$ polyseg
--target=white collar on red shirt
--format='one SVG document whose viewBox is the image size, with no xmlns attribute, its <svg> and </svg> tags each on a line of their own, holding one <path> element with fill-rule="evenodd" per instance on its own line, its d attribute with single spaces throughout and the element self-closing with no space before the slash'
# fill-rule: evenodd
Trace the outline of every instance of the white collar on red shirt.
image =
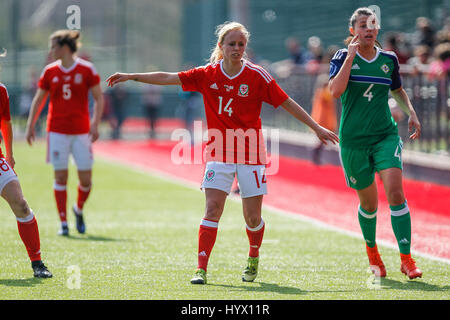
<svg viewBox="0 0 450 320">
<path fill-rule="evenodd" d="M 223 68 L 223 59 L 221 59 L 219 63 L 220 63 L 220 68 L 222 72 L 227 78 L 231 80 L 239 76 L 243 71 L 246 65 L 246 62 L 248 62 L 244 59 L 242 59 L 242 66 L 240 71 L 235 75 L 231 77 L 227 74 Z"/>
<path fill-rule="evenodd" d="M 77 66 L 79 62 L 79 58 L 77 57 L 72 65 L 68 68 L 63 67 L 61 61 L 62 60 L 58 60 L 58 65 L 62 72 L 63 71 L 64 73 L 68 73 L 70 72 Z"/>
</svg>

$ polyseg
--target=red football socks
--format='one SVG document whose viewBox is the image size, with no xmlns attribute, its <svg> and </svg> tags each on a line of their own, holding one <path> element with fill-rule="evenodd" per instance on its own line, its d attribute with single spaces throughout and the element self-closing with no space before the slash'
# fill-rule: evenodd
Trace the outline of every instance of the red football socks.
<svg viewBox="0 0 450 320">
<path fill-rule="evenodd" d="M 82 210 L 85 202 L 90 194 L 91 189 L 90 185 L 89 187 L 84 187 L 80 185 L 78 185 L 78 193 L 77 202 L 77 206 L 79 210 Z"/>
<path fill-rule="evenodd" d="M 26 248 L 28 254 L 31 261 L 36 261 L 41 260 L 40 249 L 40 240 L 38 226 L 37 222 L 32 212 L 28 216 L 24 218 L 17 218 L 18 231 L 21 238 Z"/>
<path fill-rule="evenodd" d="M 216 240 L 217 233 L 218 227 L 218 221 L 214 221 L 205 219 L 202 219 L 199 230 L 198 247 L 198 269 L 202 269 L 207 271 L 207 266 L 210 255 Z"/>
<path fill-rule="evenodd" d="M 253 228 L 250 228 L 247 224 L 246 228 L 246 232 L 249 240 L 250 249 L 249 250 L 249 257 L 258 257 L 259 255 L 259 249 L 262 243 L 265 228 L 265 224 L 263 220 L 261 218 L 261 222 L 257 227 Z"/>
<path fill-rule="evenodd" d="M 62 223 L 67 223 L 67 219 L 66 215 L 67 209 L 67 194 L 66 185 L 62 185 L 58 184 L 55 181 L 54 186 L 54 194 L 56 202 L 56 204 L 59 216 Z"/>
</svg>

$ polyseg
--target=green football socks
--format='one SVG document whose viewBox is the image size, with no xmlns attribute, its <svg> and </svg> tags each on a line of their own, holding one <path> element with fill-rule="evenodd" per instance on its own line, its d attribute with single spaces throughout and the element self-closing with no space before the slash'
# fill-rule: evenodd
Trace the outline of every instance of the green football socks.
<svg viewBox="0 0 450 320">
<path fill-rule="evenodd" d="M 376 244 L 376 221 L 377 209 L 373 212 L 369 212 L 361 207 L 362 206 L 359 206 L 358 211 L 358 217 L 360 226 L 363 234 L 364 240 L 365 240 L 368 247 L 373 248 Z"/>
<path fill-rule="evenodd" d="M 411 236 L 411 221 L 409 209 L 406 200 L 403 204 L 396 206 L 390 206 L 391 214 L 391 222 L 394 233 L 399 247 L 400 253 L 405 254 L 410 254 Z"/>
</svg>

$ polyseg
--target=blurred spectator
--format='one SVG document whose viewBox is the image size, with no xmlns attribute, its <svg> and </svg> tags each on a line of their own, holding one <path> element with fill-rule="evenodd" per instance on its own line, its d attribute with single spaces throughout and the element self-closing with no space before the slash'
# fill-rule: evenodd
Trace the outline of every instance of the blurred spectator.
<svg viewBox="0 0 450 320">
<path fill-rule="evenodd" d="M 307 61 L 306 53 L 305 52 L 301 47 L 300 43 L 296 38 L 292 37 L 288 37 L 285 42 L 286 47 L 288 51 L 290 59 L 294 64 L 302 65 L 306 63 Z"/>
<path fill-rule="evenodd" d="M 437 33 L 437 42 L 440 43 L 450 42 L 450 17 L 447 17 L 444 23 L 444 25 L 442 29 Z"/>
<path fill-rule="evenodd" d="M 335 98 L 331 94 L 328 88 L 328 74 L 322 74 L 317 77 L 314 95 L 313 97 L 311 117 L 318 123 L 322 126 L 334 132 L 336 131 L 337 126 L 336 103 Z M 324 144 L 319 140 L 318 144 L 313 150 L 312 159 L 314 163 L 319 165 L 321 162 L 321 154 Z"/>
<path fill-rule="evenodd" d="M 112 114 L 111 112 L 112 118 L 112 123 L 111 121 L 112 128 L 111 139 L 120 139 L 121 135 L 121 127 L 126 117 L 124 108 L 124 104 L 127 98 L 127 92 L 123 86 L 123 85 L 119 84 L 111 88 L 108 93 L 110 98 L 110 103 Z"/>
<path fill-rule="evenodd" d="M 412 40 L 412 44 L 413 46 L 424 45 L 428 46 L 431 50 L 434 47 L 435 43 L 435 32 L 433 28 L 429 19 L 425 17 L 418 17 L 416 20 L 416 30 L 413 34 Z"/>
<path fill-rule="evenodd" d="M 422 45 L 418 45 L 414 50 L 414 56 L 409 59 L 408 58 L 407 64 L 412 68 L 411 71 L 413 75 L 417 75 L 421 73 L 425 73 L 428 72 L 429 66 L 430 62 L 431 64 L 432 58 L 428 46 Z"/>
<path fill-rule="evenodd" d="M 405 46 L 404 41 L 400 41 L 400 37 L 398 33 L 392 32 L 388 32 L 385 36 L 385 40 L 383 45 L 383 49 L 385 50 L 392 51 L 397 55 L 398 60 L 400 64 L 406 64 L 409 58 L 409 55 Z"/>
<path fill-rule="evenodd" d="M 197 111 L 202 107 L 202 96 L 199 92 L 191 91 L 186 91 L 180 90 L 179 93 L 180 103 L 180 107 L 179 109 L 182 113 L 186 128 L 188 129 L 191 135 L 191 143 L 194 144 L 194 139 L 193 128 L 195 117 L 196 119 Z"/>
<path fill-rule="evenodd" d="M 148 84 L 145 88 L 143 98 L 145 113 L 149 122 L 150 129 L 149 134 L 150 138 L 155 138 L 155 127 L 159 114 L 159 110 L 161 106 L 162 98 L 162 87 L 157 85 Z"/>
<path fill-rule="evenodd" d="M 449 75 L 450 71 L 450 42 L 446 42 L 438 45 L 434 50 L 434 55 L 436 59 L 430 64 L 429 73 L 429 79 L 445 79 L 445 77 Z"/>
<path fill-rule="evenodd" d="M 324 51 L 321 43 L 321 39 L 319 37 L 315 36 L 311 36 L 308 40 L 308 50 L 305 55 L 306 65 L 306 70 L 310 73 L 318 73 L 320 66 L 320 64 L 324 55 Z"/>
</svg>

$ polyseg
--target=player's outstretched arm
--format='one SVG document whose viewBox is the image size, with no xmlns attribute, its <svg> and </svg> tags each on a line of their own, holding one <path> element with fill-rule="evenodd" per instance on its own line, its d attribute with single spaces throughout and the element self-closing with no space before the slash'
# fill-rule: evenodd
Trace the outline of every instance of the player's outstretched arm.
<svg viewBox="0 0 450 320">
<path fill-rule="evenodd" d="M 312 129 L 320 140 L 326 145 L 328 140 L 334 144 L 339 142 L 338 136 L 333 132 L 321 126 L 299 105 L 291 98 L 289 98 L 281 104 L 282 107 L 297 119 L 305 124 Z"/>
<path fill-rule="evenodd" d="M 26 138 L 27 142 L 31 145 L 35 138 L 34 126 L 41 112 L 45 105 L 45 101 L 48 94 L 48 91 L 38 88 L 38 89 L 32 101 L 27 122 L 26 133 Z"/>
<path fill-rule="evenodd" d="M 182 85 L 181 81 L 179 78 L 178 73 L 160 72 L 152 72 L 148 73 L 116 73 L 107 78 L 108 86 L 112 87 L 113 86 L 118 83 L 127 81 L 132 80 L 139 82 L 158 85 Z"/>
<path fill-rule="evenodd" d="M 415 131 L 410 135 L 410 139 L 416 139 L 420 137 L 421 131 L 421 125 L 418 118 L 416 113 L 413 107 L 405 90 L 401 87 L 397 89 L 390 92 L 399 106 L 409 117 L 408 124 L 409 132 Z"/>
</svg>

